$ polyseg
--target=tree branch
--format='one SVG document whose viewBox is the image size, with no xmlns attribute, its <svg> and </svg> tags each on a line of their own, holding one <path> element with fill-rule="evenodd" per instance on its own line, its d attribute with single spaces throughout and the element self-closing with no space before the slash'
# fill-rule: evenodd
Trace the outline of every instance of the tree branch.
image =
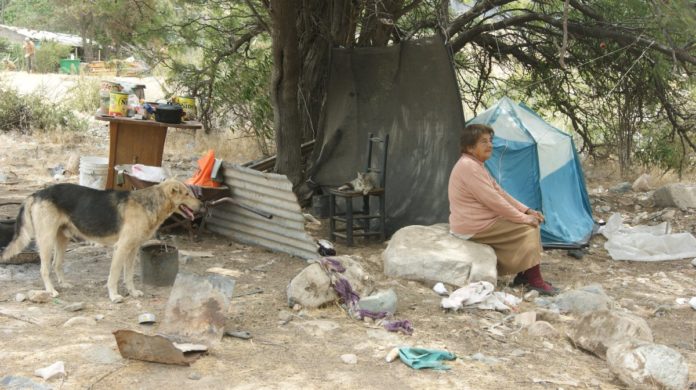
<svg viewBox="0 0 696 390">
<path fill-rule="evenodd" d="M 472 8 L 455 18 L 446 30 L 446 34 L 449 38 L 462 30 L 465 25 L 482 15 L 487 11 L 499 6 L 513 2 L 514 0 L 494 0 L 488 1 L 484 0 L 482 1 L 478 1 Z"/>
</svg>

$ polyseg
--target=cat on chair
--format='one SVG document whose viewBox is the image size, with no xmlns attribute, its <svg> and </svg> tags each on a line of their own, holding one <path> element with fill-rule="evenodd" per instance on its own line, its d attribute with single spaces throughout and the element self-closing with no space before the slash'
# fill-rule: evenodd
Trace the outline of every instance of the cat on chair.
<svg viewBox="0 0 696 390">
<path fill-rule="evenodd" d="M 337 188 L 342 191 L 347 191 L 351 190 L 357 192 L 362 192 L 363 195 L 367 195 L 371 191 L 379 186 L 379 180 L 377 172 L 357 172 L 357 177 L 349 182 Z"/>
</svg>

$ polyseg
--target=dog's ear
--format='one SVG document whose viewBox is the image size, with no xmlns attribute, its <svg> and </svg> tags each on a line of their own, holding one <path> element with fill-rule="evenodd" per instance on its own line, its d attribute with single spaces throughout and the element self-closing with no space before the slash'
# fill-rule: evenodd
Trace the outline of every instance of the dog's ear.
<svg viewBox="0 0 696 390">
<path fill-rule="evenodd" d="M 175 195 L 183 193 L 184 191 L 182 188 L 183 184 L 173 181 L 170 183 L 169 190 L 170 194 Z"/>
</svg>

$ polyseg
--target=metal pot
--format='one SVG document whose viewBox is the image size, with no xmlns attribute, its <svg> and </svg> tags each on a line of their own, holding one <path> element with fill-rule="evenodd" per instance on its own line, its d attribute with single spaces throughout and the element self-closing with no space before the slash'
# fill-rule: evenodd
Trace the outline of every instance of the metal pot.
<svg viewBox="0 0 696 390">
<path fill-rule="evenodd" d="M 181 123 L 181 120 L 184 112 L 182 106 L 178 104 L 160 104 L 155 111 L 155 120 L 159 122 L 177 124 Z"/>
</svg>

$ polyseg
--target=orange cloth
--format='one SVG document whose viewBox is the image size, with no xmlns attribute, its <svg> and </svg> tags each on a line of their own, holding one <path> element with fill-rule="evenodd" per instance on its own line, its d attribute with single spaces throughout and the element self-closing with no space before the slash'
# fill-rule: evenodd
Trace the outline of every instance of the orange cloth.
<svg viewBox="0 0 696 390">
<path fill-rule="evenodd" d="M 204 187 L 219 187 L 220 183 L 213 181 L 211 177 L 213 166 L 214 168 L 215 160 L 214 150 L 210 149 L 207 154 L 198 160 L 198 169 L 194 176 L 186 181 L 186 184 L 194 185 Z"/>
</svg>

